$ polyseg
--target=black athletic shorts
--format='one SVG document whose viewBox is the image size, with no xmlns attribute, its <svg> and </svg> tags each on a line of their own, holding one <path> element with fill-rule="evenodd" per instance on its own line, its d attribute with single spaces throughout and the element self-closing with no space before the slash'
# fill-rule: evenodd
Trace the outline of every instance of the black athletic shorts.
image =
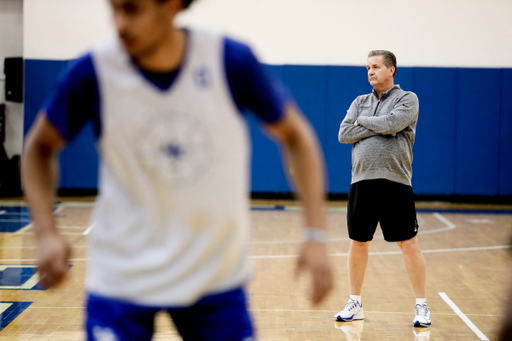
<svg viewBox="0 0 512 341">
<path fill-rule="evenodd" d="M 361 242 L 371 241 L 373 237 L 379 221 L 385 240 L 391 242 L 404 241 L 412 238 L 417 235 L 418 228 L 415 205 L 412 188 L 413 187 L 383 179 L 376 179 L 374 180 L 366 180 L 360 181 L 351 185 L 348 194 L 348 207 L 347 212 L 348 230 L 350 239 Z"/>
</svg>

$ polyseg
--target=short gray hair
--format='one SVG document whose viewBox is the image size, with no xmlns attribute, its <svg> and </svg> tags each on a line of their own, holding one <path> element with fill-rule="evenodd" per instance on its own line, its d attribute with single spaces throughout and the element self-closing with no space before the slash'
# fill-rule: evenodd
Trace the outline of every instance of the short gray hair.
<svg viewBox="0 0 512 341">
<path fill-rule="evenodd" d="M 388 68 L 393 67 L 395 68 L 393 75 L 394 79 L 396 74 L 397 68 L 397 64 L 396 57 L 392 52 L 385 50 L 373 50 L 369 52 L 368 57 L 376 56 L 380 55 L 383 56 L 383 62 Z"/>
</svg>

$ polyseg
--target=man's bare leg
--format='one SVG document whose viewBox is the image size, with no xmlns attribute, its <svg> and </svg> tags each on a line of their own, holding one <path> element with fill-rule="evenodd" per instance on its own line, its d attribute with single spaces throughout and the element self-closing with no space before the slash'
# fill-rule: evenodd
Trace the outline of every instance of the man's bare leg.
<svg viewBox="0 0 512 341">
<path fill-rule="evenodd" d="M 397 243 L 401 250 L 403 254 L 407 271 L 415 294 L 416 298 L 426 298 L 426 266 L 425 261 L 416 237 L 411 238 L 411 239 Z"/>
<path fill-rule="evenodd" d="M 351 244 L 348 256 L 348 263 L 347 261 L 348 268 L 350 291 L 350 295 L 361 295 L 361 292 L 368 261 L 368 250 L 370 242 L 360 242 L 351 240 Z"/>
</svg>

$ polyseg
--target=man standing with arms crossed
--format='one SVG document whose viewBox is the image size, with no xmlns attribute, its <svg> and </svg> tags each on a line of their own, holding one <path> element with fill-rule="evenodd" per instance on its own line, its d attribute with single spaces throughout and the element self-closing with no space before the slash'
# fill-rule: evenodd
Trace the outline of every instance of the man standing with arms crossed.
<svg viewBox="0 0 512 341">
<path fill-rule="evenodd" d="M 280 144 L 295 171 L 294 176 L 305 207 L 306 237 L 297 262 L 297 270 L 308 270 L 313 277 L 312 303 L 317 304 L 324 299 L 332 286 L 332 276 L 326 250 L 326 221 L 322 210 L 324 184 L 322 159 L 315 134 L 292 100 L 265 71 L 248 46 L 227 38 L 199 31 L 178 29 L 173 23 L 176 15 L 191 4 L 192 0 L 110 0 L 118 35 L 99 45 L 73 63 L 63 75 L 56 91 L 47 102 L 27 136 L 23 161 L 23 174 L 25 193 L 31 209 L 38 246 L 39 272 L 43 286 L 57 286 L 67 274 L 70 250 L 66 242 L 58 232 L 52 215 L 58 153 L 88 121 L 94 125 L 101 157 L 100 194 L 93 213 L 95 228 L 89 237 L 89 252 L 86 325 L 88 340 L 149 341 L 153 337 L 155 313 L 162 310 L 169 313 L 184 340 L 253 341 L 253 328 L 246 304 L 245 287 L 252 273 L 248 255 L 249 221 L 247 200 L 249 147 L 246 123 L 242 111 L 251 110 Z"/>
<path fill-rule="evenodd" d="M 353 144 L 352 155 L 353 168 L 351 186 L 349 190 L 347 215 L 349 236 L 351 243 L 348 259 L 348 267 L 350 290 L 350 298 L 344 309 L 335 315 L 336 321 L 350 321 L 364 318 L 361 292 L 368 259 L 368 249 L 379 222 L 381 226 L 385 241 L 398 243 L 404 257 L 407 271 L 416 296 L 414 326 L 430 326 L 431 322 L 429 309 L 426 300 L 425 283 L 426 271 L 425 262 L 417 240 L 418 227 L 411 181 L 412 175 L 412 153 L 419 108 L 418 98 L 414 93 L 403 90 L 393 83 L 397 68 L 396 59 L 393 53 L 385 50 L 376 50 L 369 53 L 367 63 L 368 79 L 373 88 L 373 93 L 356 97 L 340 126 L 339 141 L 346 144 Z"/>
</svg>

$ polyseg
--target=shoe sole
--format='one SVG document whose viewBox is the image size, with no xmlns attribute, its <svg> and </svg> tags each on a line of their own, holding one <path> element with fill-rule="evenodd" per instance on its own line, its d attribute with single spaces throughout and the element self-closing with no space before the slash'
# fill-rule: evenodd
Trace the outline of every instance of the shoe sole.
<svg viewBox="0 0 512 341">
<path fill-rule="evenodd" d="M 431 323 L 424 323 L 416 322 L 412 325 L 414 325 L 414 327 L 430 327 L 431 325 Z"/>
<path fill-rule="evenodd" d="M 350 322 L 354 320 L 363 320 L 364 318 L 364 314 L 354 314 L 356 315 L 352 315 L 352 317 L 348 318 L 344 318 L 337 316 L 336 317 L 336 321 L 341 322 Z"/>
</svg>

